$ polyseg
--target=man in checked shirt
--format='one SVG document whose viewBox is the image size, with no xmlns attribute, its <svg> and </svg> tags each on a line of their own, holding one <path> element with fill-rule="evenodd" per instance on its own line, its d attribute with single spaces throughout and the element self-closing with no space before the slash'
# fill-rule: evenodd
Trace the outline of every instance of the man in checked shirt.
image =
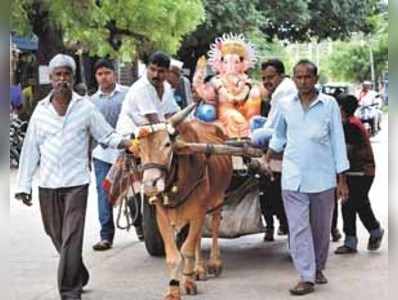
<svg viewBox="0 0 398 300">
<path fill-rule="evenodd" d="M 38 165 L 40 170 L 39 189 L 39 200 L 44 228 L 46 232 L 50 237 L 60 257 L 58 268 L 58 287 L 61 300 L 74 300 L 81 299 L 82 288 L 86 285 L 89 279 L 89 274 L 82 260 L 83 235 L 90 174 L 89 168 L 88 149 L 90 135 L 105 147 L 120 148 L 128 149 L 131 145 L 130 141 L 122 138 L 106 121 L 102 115 L 89 100 L 81 97 L 72 90 L 76 65 L 72 57 L 58 53 L 49 63 L 50 77 L 53 90 L 47 97 L 39 102 L 32 115 L 22 150 L 18 172 L 15 198 L 22 201 L 26 206 L 31 206 L 32 180 Z"/>
</svg>

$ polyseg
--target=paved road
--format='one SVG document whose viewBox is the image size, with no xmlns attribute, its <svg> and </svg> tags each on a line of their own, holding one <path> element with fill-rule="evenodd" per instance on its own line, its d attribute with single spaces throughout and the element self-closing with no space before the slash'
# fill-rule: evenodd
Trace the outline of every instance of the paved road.
<svg viewBox="0 0 398 300">
<path fill-rule="evenodd" d="M 143 243 L 138 242 L 134 232 L 117 231 L 114 248 L 110 251 L 102 253 L 92 251 L 91 246 L 98 240 L 98 231 L 96 193 L 93 185 L 90 192 L 85 235 L 84 256 L 91 274 L 91 279 L 83 300 L 155 300 L 162 299 L 168 280 L 164 259 L 147 256 Z M 298 279 L 287 252 L 286 238 L 279 238 L 273 243 L 262 243 L 262 235 L 252 235 L 232 240 L 221 240 L 221 246 L 224 262 L 224 271 L 221 277 L 199 283 L 200 294 L 196 296 L 184 296 L 184 299 L 209 300 L 223 299 L 236 300 L 292 299 L 287 290 Z M 57 255 L 49 239 L 44 233 L 41 223 L 36 194 L 33 207 L 29 208 L 23 206 L 12 199 L 10 203 L 12 232 L 12 270 L 11 274 L 14 284 L 11 299 L 38 300 L 58 299 L 56 287 L 56 273 Z M 338 244 L 332 243 L 326 274 L 329 279 L 329 284 L 317 288 L 316 293 L 306 296 L 307 300 L 318 299 L 337 299 L 341 300 L 364 299 L 388 299 L 388 241 L 386 237 L 379 253 L 370 253 L 365 250 L 368 236 L 363 226 L 359 224 L 359 253 L 353 256 L 335 256 L 332 251 Z M 382 223 L 388 236 L 388 139 L 387 118 L 385 118 L 382 131 L 372 139 L 377 165 L 377 174 L 371 193 L 372 203 L 377 216 Z M 10 178 L 10 190 L 12 195 L 16 174 L 12 170 Z M 209 251 L 209 239 L 204 242 L 205 254 Z"/>
</svg>

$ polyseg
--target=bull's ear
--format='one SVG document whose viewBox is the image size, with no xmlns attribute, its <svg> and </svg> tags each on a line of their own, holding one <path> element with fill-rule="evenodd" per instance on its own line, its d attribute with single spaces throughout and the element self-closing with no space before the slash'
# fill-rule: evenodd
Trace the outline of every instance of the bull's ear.
<svg viewBox="0 0 398 300">
<path fill-rule="evenodd" d="M 173 142 L 173 149 L 176 154 L 181 155 L 189 155 L 193 153 L 191 148 L 185 143 L 177 139 Z"/>
</svg>

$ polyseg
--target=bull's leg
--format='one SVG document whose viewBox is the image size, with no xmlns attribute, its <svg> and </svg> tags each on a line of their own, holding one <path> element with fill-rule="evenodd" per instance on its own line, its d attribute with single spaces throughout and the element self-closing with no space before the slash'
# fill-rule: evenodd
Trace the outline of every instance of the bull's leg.
<svg viewBox="0 0 398 300">
<path fill-rule="evenodd" d="M 196 242 L 195 257 L 195 264 L 194 271 L 195 275 L 194 276 L 196 280 L 200 280 L 202 281 L 207 280 L 207 272 L 204 260 L 203 259 L 201 248 L 201 237 L 199 237 L 197 243 Z"/>
<path fill-rule="evenodd" d="M 180 284 L 181 272 L 183 264 L 183 260 L 181 255 L 178 250 L 175 240 L 174 236 L 174 230 L 168 221 L 167 215 L 167 211 L 163 208 L 157 205 L 156 214 L 159 230 L 161 234 L 162 238 L 164 242 L 166 255 L 166 262 L 169 270 L 170 278 L 168 290 L 164 300 L 181 300 L 180 289 Z"/>
<path fill-rule="evenodd" d="M 184 259 L 183 278 L 184 276 L 184 288 L 186 293 L 192 295 L 196 295 L 198 291 L 197 292 L 197 287 L 194 278 L 195 253 L 196 244 L 201 237 L 201 233 L 202 229 L 204 216 L 190 222 L 189 233 L 181 248 L 181 253 Z"/>
<path fill-rule="evenodd" d="M 218 241 L 219 235 L 219 229 L 221 221 L 221 211 L 220 209 L 212 213 L 212 224 L 211 228 L 212 232 L 212 245 L 210 254 L 210 258 L 208 262 L 207 268 L 209 274 L 212 274 L 217 277 L 221 274 L 223 265 L 222 262 L 220 253 L 220 249 Z"/>
</svg>

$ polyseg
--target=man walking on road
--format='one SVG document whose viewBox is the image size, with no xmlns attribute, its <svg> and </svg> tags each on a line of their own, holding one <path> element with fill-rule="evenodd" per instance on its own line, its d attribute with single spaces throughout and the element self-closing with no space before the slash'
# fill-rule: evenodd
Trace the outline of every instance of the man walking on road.
<svg viewBox="0 0 398 300">
<path fill-rule="evenodd" d="M 327 280 L 323 273 L 327 259 L 329 247 L 331 225 L 337 177 L 337 194 L 339 198 L 347 199 L 348 195 L 348 188 L 343 174 L 349 167 L 339 107 L 336 101 L 331 97 L 318 92 L 315 86 L 318 79 L 317 68 L 315 64 L 307 60 L 300 60 L 294 68 L 294 80 L 299 94 L 280 104 L 278 118 L 265 160 L 269 164 L 272 154 L 280 152 L 285 148 L 282 165 L 282 192 L 289 228 L 289 237 L 291 253 L 296 270 L 300 273 L 301 281 L 289 290 L 292 295 L 304 295 L 314 291 L 314 283 L 321 284 L 326 284 Z"/>
<path fill-rule="evenodd" d="M 31 206 L 32 178 L 38 165 L 40 169 L 39 192 L 39 199 L 42 218 L 45 231 L 50 237 L 60 257 L 58 268 L 58 289 L 62 300 L 80 300 L 82 289 L 89 281 L 89 273 L 83 262 L 82 256 L 83 238 L 88 191 L 88 186 L 90 177 L 88 153 L 89 139 L 91 135 L 101 144 L 116 148 L 129 148 L 133 144 L 116 133 L 90 101 L 81 97 L 72 90 L 76 65 L 72 57 L 58 53 L 49 63 L 50 77 L 53 90 L 47 97 L 38 103 L 32 115 L 22 150 L 18 174 L 15 199 L 22 200 L 26 206 Z"/>
<path fill-rule="evenodd" d="M 110 249 L 113 243 L 115 232 L 115 228 L 113 216 L 113 208 L 108 198 L 107 192 L 104 189 L 102 184 L 113 163 L 115 162 L 120 153 L 118 149 L 105 148 L 100 144 L 95 147 L 92 154 L 96 179 L 96 184 L 98 199 L 98 205 L 99 221 L 101 226 L 100 235 L 100 241 L 93 246 L 93 250 L 102 251 Z M 121 85 L 116 82 L 116 75 L 114 66 L 111 61 L 104 59 L 100 59 L 95 63 L 94 68 L 95 77 L 98 84 L 98 90 L 91 98 L 92 102 L 102 114 L 108 123 L 115 129 L 123 101 L 129 88 Z M 142 240 L 143 237 L 141 213 L 135 222 L 135 227 L 138 239 Z"/>
<path fill-rule="evenodd" d="M 357 252 L 358 239 L 356 229 L 356 218 L 357 214 L 370 235 L 367 247 L 369 251 L 375 251 L 380 248 L 384 232 L 372 209 L 368 194 L 374 180 L 375 172 L 375 162 L 372 147 L 366 130 L 360 120 L 353 115 L 358 106 L 358 102 L 355 96 L 349 95 L 345 95 L 339 98 L 339 103 L 341 108 L 344 132 L 347 143 L 348 152 L 348 156 L 350 163 L 350 172 L 360 173 L 360 176 L 347 176 L 347 183 L 350 190 L 349 198 L 342 204 L 343 228 L 345 235 L 344 244 L 336 249 L 335 254 L 349 254 Z"/>
</svg>

